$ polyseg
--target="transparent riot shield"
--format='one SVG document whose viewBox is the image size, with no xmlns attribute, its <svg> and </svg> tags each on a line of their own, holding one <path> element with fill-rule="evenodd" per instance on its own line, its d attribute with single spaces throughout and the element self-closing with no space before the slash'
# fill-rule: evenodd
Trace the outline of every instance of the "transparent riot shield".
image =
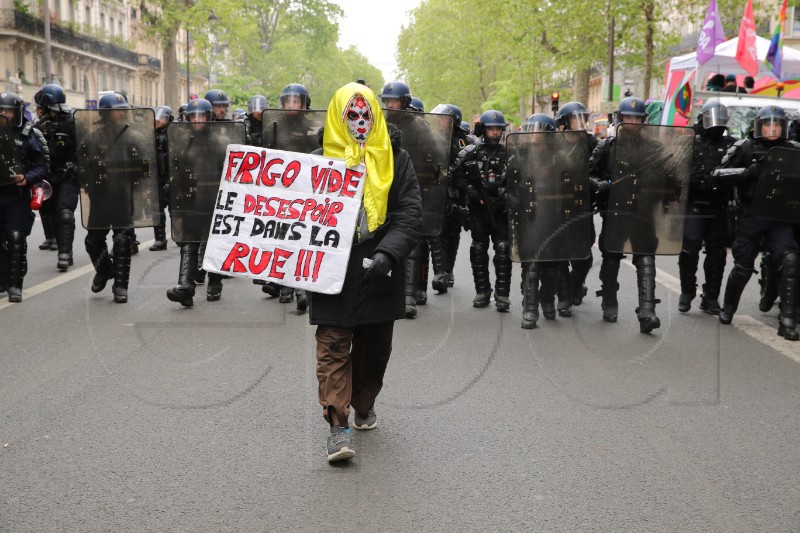
<svg viewBox="0 0 800 533">
<path fill-rule="evenodd" d="M 770 150 L 767 154 L 763 164 L 760 178 L 751 207 L 751 214 L 762 218 L 795 224 L 800 223 L 800 150 L 776 147 Z"/>
<path fill-rule="evenodd" d="M 510 134 L 507 138 L 508 164 L 506 176 L 506 186 L 512 260 L 520 262 L 582 259 L 589 256 L 592 244 L 592 214 L 590 199 L 588 160 L 591 154 L 589 140 L 584 132 L 535 132 Z"/>
<path fill-rule="evenodd" d="M 310 153 L 320 147 L 318 132 L 320 128 L 324 126 L 327 110 L 300 110 L 266 109 L 262 115 L 262 147 L 302 153 Z"/>
<path fill-rule="evenodd" d="M 154 114 L 152 109 L 127 109 L 76 110 L 74 114 L 75 125 L 77 174 L 81 192 L 82 225 L 87 229 L 103 229 L 137 227 L 153 227 L 160 219 L 158 196 L 158 184 L 155 141 Z"/>
<path fill-rule="evenodd" d="M 450 153 L 450 146 L 453 127 L 453 119 L 451 115 L 432 114 L 386 109 L 384 112 L 387 122 L 394 124 L 402 131 L 402 148 L 406 150 L 411 157 L 422 195 L 422 235 L 427 236 L 435 236 L 441 233 L 444 222 L 444 207 L 447 191 L 448 168 Z"/>
<path fill-rule="evenodd" d="M 14 135 L 11 125 L 5 116 L 0 115 L 0 186 L 12 184 L 16 181 L 15 175 L 23 172 L 21 157 L 19 151 L 15 149 Z"/>
<path fill-rule="evenodd" d="M 605 247 L 608 251 L 648 255 L 678 255 L 681 251 L 694 139 L 694 132 L 691 128 L 623 123 L 618 126 L 614 146 L 614 154 L 611 185 L 605 223 Z"/>
<path fill-rule="evenodd" d="M 169 182 L 172 238 L 177 242 L 205 242 L 208 236 L 220 181 L 225 163 L 226 152 L 228 144 L 246 144 L 246 128 L 242 122 L 183 122 L 168 125 L 169 151 Z"/>
</svg>

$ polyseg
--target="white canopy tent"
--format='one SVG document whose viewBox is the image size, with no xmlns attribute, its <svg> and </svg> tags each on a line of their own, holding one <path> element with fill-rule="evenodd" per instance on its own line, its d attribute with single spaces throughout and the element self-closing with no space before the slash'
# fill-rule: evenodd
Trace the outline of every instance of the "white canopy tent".
<svg viewBox="0 0 800 533">
<path fill-rule="evenodd" d="M 703 65 L 698 65 L 696 52 L 675 57 L 671 59 L 669 67 L 671 76 L 673 70 L 695 70 L 694 82 L 695 90 L 704 90 L 709 74 L 714 73 L 743 75 L 747 74 L 736 59 L 736 53 L 738 42 L 738 37 L 720 44 L 716 47 L 714 56 Z M 800 78 L 800 51 L 784 46 L 782 62 L 782 78 L 787 79 L 795 79 Z M 759 70 L 756 79 L 766 76 L 774 77 L 770 66 L 764 63 L 769 47 L 770 40 L 756 36 L 757 55 Z"/>
</svg>

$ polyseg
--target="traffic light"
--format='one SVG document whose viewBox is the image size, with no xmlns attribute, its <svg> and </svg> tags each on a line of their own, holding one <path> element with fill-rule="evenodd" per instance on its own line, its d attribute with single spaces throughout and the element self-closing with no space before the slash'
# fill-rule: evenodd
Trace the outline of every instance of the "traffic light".
<svg viewBox="0 0 800 533">
<path fill-rule="evenodd" d="M 553 91 L 551 94 L 551 109 L 553 113 L 557 112 L 559 108 L 559 99 L 560 95 L 558 91 Z"/>
</svg>

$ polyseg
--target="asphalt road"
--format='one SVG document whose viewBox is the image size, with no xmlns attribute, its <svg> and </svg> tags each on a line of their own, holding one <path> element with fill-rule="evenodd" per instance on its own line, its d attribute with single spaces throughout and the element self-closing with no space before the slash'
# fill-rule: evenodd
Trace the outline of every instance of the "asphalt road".
<svg viewBox="0 0 800 533">
<path fill-rule="evenodd" d="M 471 308 L 473 294 L 465 233 L 456 270 L 456 286 L 444 296 L 432 294 L 416 320 L 398 321 L 385 387 L 377 403 L 378 430 L 355 434 L 356 460 L 344 466 L 329 467 L 323 451 L 327 432 L 316 398 L 313 327 L 289 305 L 280 304 L 243 279 L 226 281 L 222 300 L 211 304 L 198 297 L 194 308 L 186 311 L 164 297 L 177 277 L 178 253 L 173 242 L 165 253 L 144 251 L 134 257 L 128 305 L 113 304 L 110 289 L 93 295 L 82 230 L 78 231 L 76 266 L 66 275 L 55 271 L 56 253 L 37 250 L 42 234 L 38 221 L 29 243 L 29 270 L 22 304 L 0 304 L 0 444 L 0 531 L 800 531 L 800 345 L 776 337 L 777 312 L 759 313 L 757 280 L 752 279 L 732 327 L 694 309 L 685 316 L 677 313 L 677 258 L 658 258 L 661 329 L 650 335 L 640 335 L 635 315 L 635 272 L 623 266 L 619 323 L 602 323 L 599 298 L 589 296 L 570 319 L 542 322 L 537 330 L 520 330 L 519 266 L 514 269 L 511 313 Z M 597 252 L 590 278 L 590 296 L 599 286 Z M 139 230 L 141 241 L 152 239 L 151 229 Z"/>
</svg>

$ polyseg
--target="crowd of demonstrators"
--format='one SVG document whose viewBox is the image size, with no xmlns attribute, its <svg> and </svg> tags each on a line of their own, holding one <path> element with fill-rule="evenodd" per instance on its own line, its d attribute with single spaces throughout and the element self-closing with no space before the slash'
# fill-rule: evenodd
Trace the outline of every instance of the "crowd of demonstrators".
<svg viewBox="0 0 800 533">
<path fill-rule="evenodd" d="M 39 248 L 58 251 L 56 269 L 65 273 L 73 263 L 75 214 L 81 194 L 96 200 L 82 214 L 86 249 L 96 270 L 90 290 L 100 293 L 111 280 L 114 302 L 127 303 L 131 257 L 137 252 L 134 226 L 154 228 L 153 253 L 168 249 L 168 226 L 179 247 L 178 282 L 165 296 L 186 308 L 193 307 L 196 287 L 207 280 L 202 264 L 209 222 L 197 213 L 210 213 L 226 145 L 245 144 L 346 159 L 348 166 L 366 165 L 365 201 L 340 295 L 314 294 L 268 282 L 257 282 L 271 299 L 296 305 L 315 327 L 319 403 L 330 430 L 325 440 L 330 462 L 350 459 L 356 454 L 349 429 L 369 430 L 377 427 L 376 402 L 391 353 L 394 320 L 419 316 L 417 306 L 427 303 L 427 282 L 440 295 L 455 287 L 455 261 L 463 229 L 470 233 L 469 257 L 475 294 L 471 306 L 507 312 L 512 308 L 512 260 L 521 262 L 522 329 L 539 328 L 539 310 L 546 321 L 572 317 L 587 295 L 595 241 L 600 251 L 599 279 L 602 320 L 617 323 L 620 262 L 628 254 L 636 267 L 637 315 L 641 333 L 650 334 L 658 329 L 655 258 L 667 241 L 649 213 L 684 202 L 678 257 L 681 287 L 677 310 L 686 314 L 699 294 L 699 309 L 730 325 L 761 252 L 760 309 L 768 312 L 779 299 L 778 336 L 797 341 L 798 222 L 765 218 L 760 184 L 770 167 L 769 150 L 800 148 L 790 137 L 790 121 L 783 109 L 772 105 L 760 109 L 746 138 L 737 140 L 728 134 L 728 109 L 719 102 L 706 102 L 697 117 L 689 153 L 673 153 L 648 119 L 648 106 L 634 95 L 622 98 L 614 115 L 612 135 L 599 141 L 588 132 L 588 112 L 581 102 L 569 102 L 550 115 L 532 114 L 518 133 L 509 134 L 504 113 L 491 109 L 473 117 L 471 128 L 454 103 L 439 103 L 429 115 L 404 82 L 391 81 L 377 95 L 363 83 L 348 83 L 338 90 L 326 109 L 313 110 L 308 90 L 297 82 L 285 86 L 274 109 L 265 95 L 257 94 L 233 114 L 226 92 L 214 89 L 180 107 L 177 117 L 167 105 L 156 108 L 152 127 L 130 127 L 133 108 L 122 93 L 105 94 L 88 122 L 77 121 L 61 87 L 46 84 L 34 97 L 38 119 L 34 126 L 26 117 L 24 101 L 15 93 L 0 94 L 0 128 L 6 159 L 15 161 L 9 177 L 0 178 L 0 289 L 11 302 L 21 302 L 27 244 L 34 219 L 31 197 L 44 179 L 52 185 L 52 196 L 39 209 L 46 240 Z M 158 196 L 144 220 L 118 207 L 133 193 L 87 163 L 97 154 L 122 160 L 138 157 L 152 149 L 155 156 L 154 190 Z M 714 75 L 706 89 L 740 93 L 752 89 L 752 78 L 739 87 L 735 76 Z M 589 223 L 578 247 L 564 228 L 596 214 L 602 219 L 599 237 Z M 640 198 L 636 184 L 652 178 L 668 193 L 650 203 Z M 222 299 L 222 275 L 208 272 L 207 302 Z M 686 180 L 652 161 L 686 162 Z M 435 150 L 445 154 L 433 177 L 428 166 Z M 535 238 L 536 229 L 554 223 L 565 227 Z M 729 245 L 734 265 L 723 287 Z M 780 213 L 787 198 L 768 199 Z M 540 251 L 555 244 L 560 253 L 550 257 Z M 549 211 L 547 200 L 570 201 Z M 702 249 L 704 280 L 697 281 Z M 490 276 L 490 251 L 495 277 Z"/>
</svg>

